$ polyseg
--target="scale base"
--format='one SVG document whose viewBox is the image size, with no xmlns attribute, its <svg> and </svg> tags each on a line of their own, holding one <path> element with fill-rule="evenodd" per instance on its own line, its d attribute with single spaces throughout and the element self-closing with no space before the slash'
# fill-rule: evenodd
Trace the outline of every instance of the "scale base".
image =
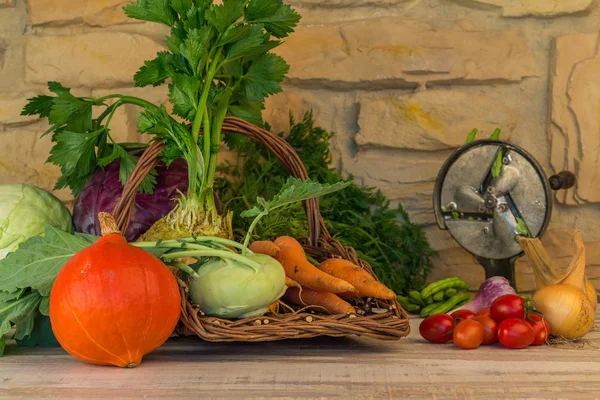
<svg viewBox="0 0 600 400">
<path fill-rule="evenodd" d="M 519 256 L 519 255 L 511 258 L 501 259 L 491 259 L 475 256 L 478 262 L 484 267 L 486 280 L 494 276 L 500 276 L 506 278 L 509 282 L 512 287 L 516 290 L 515 281 L 515 263 Z"/>
</svg>

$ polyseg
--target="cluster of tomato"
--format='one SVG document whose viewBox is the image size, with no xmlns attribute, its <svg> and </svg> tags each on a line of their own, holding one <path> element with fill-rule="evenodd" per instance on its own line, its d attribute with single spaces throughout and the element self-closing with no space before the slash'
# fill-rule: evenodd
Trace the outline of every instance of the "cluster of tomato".
<svg viewBox="0 0 600 400">
<path fill-rule="evenodd" d="M 513 294 L 506 294 L 495 299 L 489 308 L 483 309 L 477 313 L 467 310 L 458 310 L 451 314 L 438 314 L 427 317 L 419 326 L 420 333 L 423 338 L 433 343 L 445 343 L 452 340 L 456 346 L 465 349 L 474 349 L 482 345 L 487 345 L 499 342 L 507 348 L 516 349 L 524 348 L 533 345 L 541 345 L 547 341 L 550 331 L 549 325 L 540 313 L 527 301 L 520 296 Z"/>
</svg>

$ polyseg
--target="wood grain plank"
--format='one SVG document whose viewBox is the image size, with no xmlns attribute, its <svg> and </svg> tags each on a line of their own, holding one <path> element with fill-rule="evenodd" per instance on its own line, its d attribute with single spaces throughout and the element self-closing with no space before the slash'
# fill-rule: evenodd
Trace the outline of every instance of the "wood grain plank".
<svg viewBox="0 0 600 400">
<path fill-rule="evenodd" d="M 516 398 L 555 399 L 600 399 L 600 332 L 590 332 L 584 345 L 555 348 L 548 346 L 531 347 L 523 350 L 507 350 L 498 345 L 482 347 L 472 351 L 460 350 L 450 344 L 433 346 L 418 337 L 418 320 L 412 320 L 412 335 L 397 342 L 381 342 L 365 339 L 343 339 L 325 338 L 268 343 L 209 343 L 190 338 L 176 338 L 146 357 L 140 367 L 129 370 L 88 365 L 75 360 L 59 348 L 49 349 L 7 348 L 6 355 L 0 359 L 0 399 L 62 398 L 67 399 L 128 399 L 132 398 L 155 399 L 221 399 L 225 400 L 258 399 L 491 399 Z"/>
</svg>

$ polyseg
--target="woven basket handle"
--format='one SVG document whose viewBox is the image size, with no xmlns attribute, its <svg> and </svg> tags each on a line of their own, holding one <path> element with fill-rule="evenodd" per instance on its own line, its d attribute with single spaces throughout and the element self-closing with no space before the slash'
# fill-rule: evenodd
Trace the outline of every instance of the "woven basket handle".
<svg viewBox="0 0 600 400">
<path fill-rule="evenodd" d="M 222 129 L 225 133 L 239 133 L 266 146 L 282 163 L 293 177 L 304 180 L 308 179 L 308 174 L 300 158 L 291 146 L 282 138 L 237 117 L 226 117 Z M 165 147 L 161 142 L 153 142 L 142 154 L 127 183 L 124 188 L 123 193 L 113 212 L 118 226 L 122 233 L 126 231 L 134 208 L 137 191 L 143 180 L 159 162 L 159 154 Z M 332 239 L 319 212 L 318 200 L 314 198 L 304 201 L 304 208 L 307 216 L 309 240 L 311 245 L 318 246 L 320 234 L 326 239 Z"/>
</svg>

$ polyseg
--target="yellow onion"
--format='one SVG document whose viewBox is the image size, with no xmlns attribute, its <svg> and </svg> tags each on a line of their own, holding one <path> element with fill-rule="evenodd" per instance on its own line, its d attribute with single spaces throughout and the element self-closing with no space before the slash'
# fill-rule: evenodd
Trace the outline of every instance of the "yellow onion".
<svg viewBox="0 0 600 400">
<path fill-rule="evenodd" d="M 551 285 L 535 293 L 533 297 L 538 309 L 547 321 L 553 335 L 559 336 L 569 339 L 574 339 L 581 338 L 589 332 L 594 324 L 595 311 L 591 303 L 585 294 L 574 286 L 559 284 L 557 285 Z"/>
<path fill-rule="evenodd" d="M 573 258 L 566 276 L 558 282 L 538 289 L 533 297 L 539 311 L 543 314 L 549 325 L 553 335 L 559 336 L 569 339 L 581 338 L 590 331 L 594 324 L 595 314 L 595 305 L 591 301 L 591 295 L 597 296 L 592 284 L 589 295 L 590 284 L 585 277 L 585 249 L 579 231 L 574 233 L 574 242 L 576 249 L 576 253 Z M 551 262 L 547 265 L 552 266 Z"/>
</svg>

